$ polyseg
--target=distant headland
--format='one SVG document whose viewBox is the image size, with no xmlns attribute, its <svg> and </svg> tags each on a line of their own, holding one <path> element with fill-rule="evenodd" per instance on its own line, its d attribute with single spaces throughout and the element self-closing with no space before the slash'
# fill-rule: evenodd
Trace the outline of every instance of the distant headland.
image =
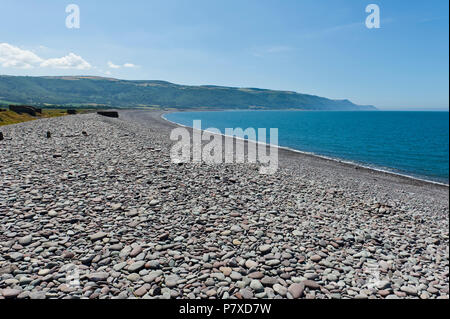
<svg viewBox="0 0 450 319">
<path fill-rule="evenodd" d="M 357 105 L 346 99 L 337 100 L 289 91 L 281 91 L 253 88 L 242 88 L 207 85 L 197 86 L 179 85 L 164 81 L 152 80 L 140 80 L 136 81 L 90 76 L 68 76 L 46 77 L 14 76 L 0 75 L 0 104 L 18 103 L 46 107 L 50 106 L 73 107 L 102 107 L 129 108 L 144 107 L 185 109 L 196 108 L 219 109 L 287 109 L 310 110 L 376 110 L 375 106 Z"/>
</svg>

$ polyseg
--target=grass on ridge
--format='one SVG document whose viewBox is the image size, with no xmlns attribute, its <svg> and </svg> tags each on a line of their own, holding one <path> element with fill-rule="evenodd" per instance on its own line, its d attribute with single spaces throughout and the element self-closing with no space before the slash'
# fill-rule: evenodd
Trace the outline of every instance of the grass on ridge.
<svg viewBox="0 0 450 319">
<path fill-rule="evenodd" d="M 8 110 L 4 111 L 0 111 L 0 126 L 14 124 L 44 118 L 58 117 L 67 115 L 67 110 L 61 109 L 43 109 L 41 114 L 38 113 L 35 117 L 25 113 L 18 113 Z M 85 113 L 87 110 L 77 110 L 77 113 Z"/>
</svg>

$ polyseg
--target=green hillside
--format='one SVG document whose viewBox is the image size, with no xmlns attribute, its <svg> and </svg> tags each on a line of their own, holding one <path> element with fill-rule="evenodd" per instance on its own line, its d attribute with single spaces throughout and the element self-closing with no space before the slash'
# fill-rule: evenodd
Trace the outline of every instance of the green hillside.
<svg viewBox="0 0 450 319">
<path fill-rule="evenodd" d="M 55 105 L 77 107 L 119 107 L 123 108 L 138 107 L 191 108 L 225 108 L 246 109 L 250 108 L 273 109 L 337 110 L 374 110 L 373 106 L 358 106 L 347 100 L 333 100 L 321 97 L 293 92 L 268 90 L 251 88 L 240 88 L 213 86 L 193 86 L 179 85 L 162 81 L 129 81 L 97 77 L 36 77 L 0 76 L 0 101 L 7 101 L 11 103 L 19 103 L 50 106 Z"/>
</svg>

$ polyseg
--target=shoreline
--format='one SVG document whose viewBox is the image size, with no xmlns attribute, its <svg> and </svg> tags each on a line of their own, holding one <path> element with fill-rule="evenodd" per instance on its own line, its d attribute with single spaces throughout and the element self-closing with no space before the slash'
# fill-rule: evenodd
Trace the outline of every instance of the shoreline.
<svg viewBox="0 0 450 319">
<path fill-rule="evenodd" d="M 253 141 L 243 138 L 230 136 L 225 134 L 219 134 L 223 137 L 228 138 L 233 138 L 241 140 L 248 142 L 259 144 L 263 144 L 270 147 L 275 147 L 281 150 L 283 150 L 308 156 L 316 157 L 322 159 L 342 164 L 353 166 L 357 166 L 364 169 L 372 170 L 376 172 L 382 173 L 409 179 L 422 182 L 429 183 L 434 185 L 443 186 L 449 188 L 450 185 L 445 183 L 426 179 L 410 175 L 395 172 L 365 165 L 355 162 L 344 160 L 336 157 L 336 158 L 305 151 L 294 149 L 286 146 L 274 145 L 267 143 L 257 142 Z M 193 129 L 192 127 L 185 125 L 169 120 L 165 116 L 166 114 L 179 113 L 176 111 L 164 111 L 160 116 L 162 119 L 174 125 L 191 129 Z M 211 132 L 202 129 L 201 131 L 203 131 L 211 133 Z M 192 112 L 200 112 L 202 111 L 196 110 Z M 216 132 L 211 134 L 216 135 Z M 203 111 L 209 111 L 208 109 Z"/>
<path fill-rule="evenodd" d="M 377 170 L 305 153 L 295 151 L 283 148 L 279 148 L 278 152 L 279 162 L 278 172 L 282 169 L 287 169 L 291 175 L 301 176 L 304 179 L 321 180 L 338 186 L 342 186 L 360 191 L 372 192 L 374 197 L 389 197 L 395 193 L 395 197 L 402 198 L 404 193 L 411 194 L 409 201 L 414 202 L 418 205 L 427 205 L 441 207 L 442 203 L 447 210 L 449 201 L 449 186 L 415 178 Z M 161 134 L 168 136 L 171 130 L 177 127 L 182 127 L 178 124 L 175 124 L 161 117 L 163 115 L 167 113 L 176 112 L 173 110 L 119 110 L 121 119 L 125 121 L 130 121 L 144 126 L 145 127 L 157 129 Z M 186 129 L 192 130 L 191 126 Z"/>
</svg>

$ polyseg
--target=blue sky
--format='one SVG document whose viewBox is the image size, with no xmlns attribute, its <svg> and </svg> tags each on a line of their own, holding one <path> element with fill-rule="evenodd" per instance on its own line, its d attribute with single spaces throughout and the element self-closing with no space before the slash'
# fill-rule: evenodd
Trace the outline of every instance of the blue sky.
<svg viewBox="0 0 450 319">
<path fill-rule="evenodd" d="M 17 75 L 90 75 L 108 76 L 125 79 L 155 79 L 193 85 L 208 84 L 288 90 L 334 98 L 347 98 L 358 104 L 372 104 L 382 108 L 449 108 L 449 6 L 447 0 L 420 1 L 328 0 L 229 0 L 225 1 L 207 0 L 122 1 L 48 0 L 0 0 L 0 74 Z M 369 29 L 365 27 L 366 6 L 372 2 L 380 6 L 381 29 Z M 72 2 L 80 7 L 80 29 L 68 29 L 65 25 L 66 15 L 65 8 Z"/>
</svg>

